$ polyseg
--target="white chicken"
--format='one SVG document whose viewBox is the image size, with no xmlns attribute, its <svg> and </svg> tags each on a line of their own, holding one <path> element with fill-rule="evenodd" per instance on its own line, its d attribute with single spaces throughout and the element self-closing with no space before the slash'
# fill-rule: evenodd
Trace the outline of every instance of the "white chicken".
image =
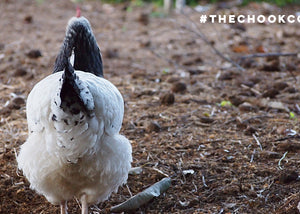
<svg viewBox="0 0 300 214">
<path fill-rule="evenodd" d="M 17 160 L 19 168 L 30 182 L 30 187 L 38 193 L 44 195 L 51 204 L 60 205 L 61 213 L 67 213 L 67 201 L 75 197 L 81 200 L 82 206 L 82 214 L 88 214 L 88 205 L 98 203 L 107 199 L 113 191 L 117 191 L 118 187 L 127 181 L 129 171 L 131 167 L 132 157 L 132 151 L 130 143 L 125 137 L 119 134 L 123 120 L 124 106 L 123 98 L 117 88 L 111 83 L 103 78 L 101 53 L 88 20 L 83 17 L 73 17 L 68 24 L 64 41 L 54 67 L 54 72 L 35 85 L 28 97 L 26 106 L 29 135 L 27 140 L 21 147 Z M 73 66 L 70 62 L 71 54 L 74 58 Z"/>
</svg>

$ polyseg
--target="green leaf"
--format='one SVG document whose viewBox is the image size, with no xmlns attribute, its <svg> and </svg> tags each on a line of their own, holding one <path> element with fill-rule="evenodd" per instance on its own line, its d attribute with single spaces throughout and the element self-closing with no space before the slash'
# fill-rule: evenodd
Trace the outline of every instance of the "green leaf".
<svg viewBox="0 0 300 214">
<path fill-rule="evenodd" d="M 223 107 L 230 106 L 228 107 L 233 106 L 231 102 L 226 100 L 224 100 L 219 104 L 222 108 Z"/>
<path fill-rule="evenodd" d="M 289 118 L 291 119 L 295 119 L 295 114 L 293 112 L 289 112 Z"/>
<path fill-rule="evenodd" d="M 162 70 L 162 74 L 165 75 L 169 73 L 169 69 L 167 68 L 166 68 Z"/>
<path fill-rule="evenodd" d="M 203 115 L 207 117 L 210 117 L 210 114 L 208 112 L 204 112 Z"/>
</svg>

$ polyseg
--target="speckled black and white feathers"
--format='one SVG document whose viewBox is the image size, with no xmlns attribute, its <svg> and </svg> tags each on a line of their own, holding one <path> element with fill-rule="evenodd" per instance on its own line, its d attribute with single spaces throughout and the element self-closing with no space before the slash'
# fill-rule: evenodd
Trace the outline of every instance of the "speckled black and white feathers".
<svg viewBox="0 0 300 214">
<path fill-rule="evenodd" d="M 56 59 L 54 67 L 54 73 L 61 71 L 65 68 L 66 62 L 70 58 L 73 53 L 74 55 L 74 64 L 73 66 L 75 70 L 79 70 L 92 73 L 98 76 L 103 77 L 103 66 L 101 54 L 94 35 L 89 22 L 85 17 L 75 18 L 70 19 L 68 24 L 64 41 L 59 53 Z"/>
<path fill-rule="evenodd" d="M 62 108 L 64 112 L 69 112 L 73 115 L 79 114 L 80 112 L 84 112 L 88 114 L 89 115 L 91 115 L 94 109 L 94 102 L 91 93 L 85 83 L 81 81 L 75 73 L 73 68 L 69 61 L 67 61 L 62 77 L 60 80 L 61 86 L 57 94 L 59 97 L 59 101 L 57 100 L 56 99 L 55 103 L 60 103 L 60 107 Z"/>
</svg>

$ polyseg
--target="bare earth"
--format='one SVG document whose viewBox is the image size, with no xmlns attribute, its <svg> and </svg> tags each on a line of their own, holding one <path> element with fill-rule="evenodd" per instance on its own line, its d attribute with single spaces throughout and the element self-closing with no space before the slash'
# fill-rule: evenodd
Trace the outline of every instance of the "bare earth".
<svg viewBox="0 0 300 214">
<path fill-rule="evenodd" d="M 109 5 L 96 1 L 85 1 L 80 4 L 83 16 L 89 19 L 101 49 L 105 66 L 105 77 L 116 85 L 123 95 L 125 102 L 125 116 L 121 132 L 131 140 L 133 147 L 134 167 L 142 167 L 143 171 L 139 174 L 129 176 L 128 187 L 124 186 L 106 202 L 90 207 L 91 213 L 108 213 L 111 206 L 121 203 L 130 197 L 129 188 L 132 194 L 136 194 L 168 175 L 172 178 L 172 186 L 167 192 L 138 209 L 135 213 L 272 213 L 283 214 L 299 213 L 297 206 L 300 201 L 300 155 L 300 107 L 300 59 L 294 56 L 250 58 L 240 63 L 246 70 L 241 71 L 215 54 L 212 48 L 192 31 L 200 31 L 224 55 L 238 62 L 241 56 L 254 53 L 281 52 L 300 52 L 300 24 L 253 24 L 235 25 L 199 23 L 200 13 L 186 9 L 185 16 L 175 13 L 166 18 L 161 17 L 160 8 L 148 4 L 138 8 L 135 4 Z M 29 188 L 29 184 L 18 170 L 15 157 L 27 136 L 26 112 L 25 105 L 27 95 L 37 82 L 52 72 L 54 61 L 63 39 L 67 22 L 75 13 L 76 6 L 70 1 L 0 0 L 0 7 L 0 143 L 0 213 L 58 213 L 60 208 L 52 205 Z M 252 4 L 247 7 L 233 7 L 218 9 L 214 5 L 205 14 L 294 14 L 300 7 L 279 8 L 268 5 Z M 75 199 L 69 203 L 69 213 L 79 213 L 80 209 Z M 172 94 L 176 100 L 173 104 Z"/>
</svg>

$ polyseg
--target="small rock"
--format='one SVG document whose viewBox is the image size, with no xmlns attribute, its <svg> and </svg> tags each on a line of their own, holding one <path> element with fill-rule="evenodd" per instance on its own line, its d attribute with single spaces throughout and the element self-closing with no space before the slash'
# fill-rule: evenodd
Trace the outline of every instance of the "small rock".
<svg viewBox="0 0 300 214">
<path fill-rule="evenodd" d="M 240 44 L 236 45 L 233 45 L 232 47 L 232 51 L 238 53 L 249 53 L 249 48 L 247 44 Z"/>
<path fill-rule="evenodd" d="M 200 117 L 200 122 L 205 123 L 209 124 L 207 123 L 213 123 L 214 121 L 215 120 L 209 117 Z"/>
<path fill-rule="evenodd" d="M 190 58 L 183 61 L 182 64 L 182 65 L 189 66 L 194 65 L 198 65 L 198 64 L 203 62 L 202 58 L 198 56 L 193 56 L 195 57 L 190 57 Z"/>
<path fill-rule="evenodd" d="M 264 64 L 261 69 L 261 70 L 270 72 L 279 71 L 280 71 L 280 65 L 279 60 L 274 60 L 269 63 Z"/>
<path fill-rule="evenodd" d="M 166 105 L 172 105 L 175 101 L 175 97 L 173 93 L 167 93 L 163 95 L 160 97 L 160 100 L 161 104 Z"/>
<path fill-rule="evenodd" d="M 277 94 L 278 96 L 279 92 L 277 89 L 273 88 L 267 90 L 261 95 L 264 97 L 275 98 L 276 96 Z"/>
<path fill-rule="evenodd" d="M 239 106 L 239 110 L 242 111 L 246 112 L 255 111 L 258 109 L 251 104 L 247 102 L 245 102 L 240 105 Z"/>
<path fill-rule="evenodd" d="M 17 96 L 18 97 L 14 97 L 11 101 L 11 102 L 7 107 L 7 108 L 14 109 L 20 109 L 24 104 L 25 106 L 25 99 L 23 97 Z"/>
<path fill-rule="evenodd" d="M 244 101 L 241 97 L 236 95 L 233 95 L 229 97 L 229 101 L 235 106 L 238 106 L 244 102 Z"/>
<path fill-rule="evenodd" d="M 259 100 L 258 104 L 260 107 L 267 108 L 282 110 L 288 112 L 290 111 L 287 106 L 283 103 L 279 101 L 270 101 L 269 99 L 263 98 Z"/>
<path fill-rule="evenodd" d="M 174 93 L 183 92 L 187 89 L 187 87 L 185 83 L 181 82 L 177 82 L 173 84 L 171 89 Z"/>
<path fill-rule="evenodd" d="M 42 55 L 41 51 L 37 49 L 32 49 L 34 50 L 30 50 L 26 55 L 30 58 L 35 58 L 33 59 L 41 57 Z"/>
<path fill-rule="evenodd" d="M 159 132 L 161 130 L 161 126 L 156 122 L 152 121 L 148 124 L 147 128 L 147 132 Z"/>
<path fill-rule="evenodd" d="M 23 105 L 25 104 L 25 99 L 23 97 L 17 96 L 18 97 L 14 97 L 12 100 L 12 103 L 13 105 L 18 107 L 19 108 Z"/>
<path fill-rule="evenodd" d="M 274 84 L 273 87 L 274 89 L 279 91 L 283 90 L 289 86 L 287 83 L 283 82 L 278 82 Z"/>
<path fill-rule="evenodd" d="M 27 70 L 25 68 L 21 67 L 20 67 L 18 68 L 17 68 L 13 75 L 15 77 L 25 76 L 27 74 Z"/>
<path fill-rule="evenodd" d="M 27 15 L 24 17 L 24 21 L 27 23 L 32 23 L 33 21 L 33 17 L 31 15 Z"/>
<path fill-rule="evenodd" d="M 252 136 L 252 134 L 253 134 L 258 130 L 254 128 L 255 127 L 249 126 L 244 130 L 244 134 L 248 136 Z"/>
<path fill-rule="evenodd" d="M 287 170 L 289 171 L 284 171 L 280 174 L 278 179 L 280 183 L 285 184 L 289 183 L 293 181 L 296 181 L 298 178 L 298 173 L 295 171 L 291 171 Z"/>
<path fill-rule="evenodd" d="M 138 20 L 141 24 L 146 25 L 150 24 L 149 23 L 149 14 L 145 13 L 141 13 L 138 18 Z"/>
<path fill-rule="evenodd" d="M 145 71 L 139 70 L 140 71 L 136 71 L 131 74 L 131 78 L 134 79 L 140 79 L 145 78 L 146 74 Z"/>
</svg>

